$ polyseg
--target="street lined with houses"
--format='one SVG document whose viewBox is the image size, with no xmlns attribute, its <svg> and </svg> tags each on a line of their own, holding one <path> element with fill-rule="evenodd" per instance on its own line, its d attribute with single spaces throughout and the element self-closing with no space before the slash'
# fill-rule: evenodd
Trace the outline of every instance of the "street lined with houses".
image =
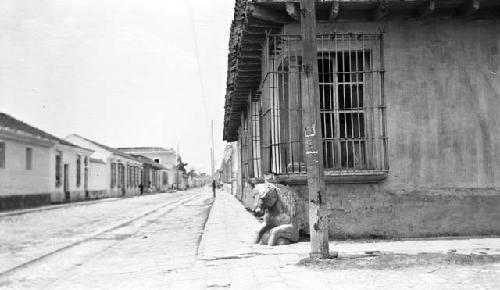
<svg viewBox="0 0 500 290">
<path fill-rule="evenodd" d="M 0 111 L 0 210 L 35 207 L 40 205 L 115 197 L 126 197 L 198 187 L 208 182 L 193 170 L 187 171 L 181 157 L 175 150 L 158 147 L 138 147 L 114 148 L 75 134 L 70 134 L 64 139 L 59 138 Z"/>
<path fill-rule="evenodd" d="M 174 236 L 180 236 L 172 227 L 181 226 L 171 215 L 172 210 L 179 211 L 187 203 L 191 202 L 206 207 L 209 200 L 202 190 L 193 190 L 188 192 L 159 194 L 123 199 L 117 199 L 110 201 L 103 200 L 99 202 L 86 205 L 71 205 L 50 210 L 0 217 L 0 261 L 0 279 L 4 281 L 24 277 L 26 273 L 40 273 L 32 278 L 36 280 L 48 278 L 46 274 L 49 269 L 58 269 L 51 273 L 57 277 L 67 269 L 73 267 L 80 261 L 98 253 L 102 253 L 120 241 L 137 236 L 141 239 L 145 236 L 144 229 L 152 223 L 161 223 L 165 227 L 171 227 L 165 233 Z M 136 250 L 146 252 L 150 250 L 146 245 Z M 189 213 L 185 216 L 191 218 L 197 217 L 197 213 Z M 199 222 L 198 231 L 202 228 L 203 222 Z M 196 241 L 198 233 L 191 237 Z M 183 243 L 178 243 L 181 248 Z M 205 218 L 200 217 L 201 221 Z"/>
<path fill-rule="evenodd" d="M 0 289 L 410 289 L 500 289 L 500 0 L 221 0 L 147 1 L 141 0 L 29 1 L 3 0 L 0 11 Z"/>
</svg>

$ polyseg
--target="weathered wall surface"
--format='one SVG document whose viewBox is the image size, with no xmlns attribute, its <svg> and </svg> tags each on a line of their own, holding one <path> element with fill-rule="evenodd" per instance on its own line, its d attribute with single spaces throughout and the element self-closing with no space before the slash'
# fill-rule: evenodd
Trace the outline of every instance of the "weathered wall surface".
<svg viewBox="0 0 500 290">
<path fill-rule="evenodd" d="M 500 195 L 497 189 L 444 188 L 440 189 L 398 190 L 388 190 L 379 185 L 336 184 L 327 186 L 327 192 L 330 223 L 329 231 L 331 237 L 340 239 L 351 238 L 395 238 L 441 236 L 468 235 L 483 235 L 500 234 L 500 226 L 497 222 L 500 218 Z M 307 201 L 307 189 L 305 185 L 293 187 L 301 197 L 304 216 L 308 217 L 308 213 L 305 209 Z"/>
<path fill-rule="evenodd" d="M 110 184 L 110 170 L 109 165 L 101 163 L 94 162 L 90 161 L 89 164 L 89 186 L 88 184 L 89 191 L 106 192 Z"/>
<path fill-rule="evenodd" d="M 8 140 L 1 140 L 5 145 L 5 168 L 0 169 L 0 196 L 10 195 L 27 194 L 48 193 L 50 190 L 50 180 L 49 175 L 50 163 L 50 148 Z M 26 167 L 26 148 L 32 148 L 32 169 L 27 171 Z"/>
<path fill-rule="evenodd" d="M 231 153 L 232 164 L 231 173 L 231 194 L 235 196 L 241 196 L 241 175 L 240 152 L 240 147 L 237 141 L 231 143 L 233 149 Z"/>
<path fill-rule="evenodd" d="M 9 140 L 0 139 L 1 142 L 5 143 L 5 168 L 0 169 L 0 210 L 18 208 L 37 206 L 50 203 L 50 179 L 49 175 L 50 163 L 50 148 Z M 26 148 L 32 148 L 32 170 L 26 170 Z"/>
<path fill-rule="evenodd" d="M 389 163 L 391 172 L 384 186 L 389 188 L 456 187 L 479 188 L 500 187 L 500 91 L 500 20 L 461 21 L 457 20 L 428 20 L 428 21 L 351 24 L 319 25 L 318 29 L 323 32 L 367 32 L 374 33 L 384 30 L 384 47 L 386 72 L 385 83 L 389 145 Z M 286 33 L 298 33 L 300 28 L 297 24 L 286 28 Z"/>
<path fill-rule="evenodd" d="M 64 165 L 68 165 L 68 188 L 70 193 L 69 196 L 69 201 L 74 201 L 83 200 L 86 198 L 84 188 L 84 161 L 85 155 L 80 152 L 78 152 L 74 149 L 67 146 L 63 146 L 55 145 L 57 146 L 51 149 L 50 166 L 49 177 L 50 175 L 51 197 L 51 202 L 62 202 L 67 201 L 64 190 Z M 61 173 L 61 181 L 60 186 L 56 186 L 55 175 L 55 157 L 57 151 L 62 152 Z M 81 158 L 80 185 L 77 184 L 77 159 L 80 154 Z"/>
<path fill-rule="evenodd" d="M 387 125 L 389 141 L 388 149 L 390 170 L 386 180 L 374 185 L 329 184 L 327 191 L 328 206 L 333 220 L 330 224 L 330 233 L 337 238 L 360 237 L 414 237 L 448 235 L 477 235 L 500 234 L 500 97 L 500 21 L 487 20 L 473 21 L 445 20 L 430 20 L 422 22 L 397 22 L 383 23 L 319 25 L 319 29 L 326 32 L 377 32 L 381 29 L 385 31 L 384 42 L 386 77 Z M 306 186 L 296 186 L 305 204 L 307 198 Z M 299 28 L 296 24 L 286 28 L 287 33 L 297 33 Z"/>
</svg>

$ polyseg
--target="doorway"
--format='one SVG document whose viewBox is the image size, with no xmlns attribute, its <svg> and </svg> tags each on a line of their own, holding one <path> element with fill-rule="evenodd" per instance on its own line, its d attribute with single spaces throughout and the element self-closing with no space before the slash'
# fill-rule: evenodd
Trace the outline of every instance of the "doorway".
<svg viewBox="0 0 500 290">
<path fill-rule="evenodd" d="M 88 200 L 89 197 L 88 184 L 88 169 L 86 166 L 84 169 L 84 188 L 85 196 Z"/>
<path fill-rule="evenodd" d="M 64 168 L 63 173 L 64 184 L 63 188 L 65 196 L 65 200 L 68 201 L 70 200 L 69 182 L 69 164 L 64 164 Z"/>
</svg>

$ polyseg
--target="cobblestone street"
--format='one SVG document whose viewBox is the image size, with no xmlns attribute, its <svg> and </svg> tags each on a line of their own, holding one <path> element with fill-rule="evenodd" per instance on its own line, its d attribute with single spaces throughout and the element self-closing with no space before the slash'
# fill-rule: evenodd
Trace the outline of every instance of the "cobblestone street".
<svg viewBox="0 0 500 290">
<path fill-rule="evenodd" d="M 197 267 L 184 274 L 187 280 L 174 282 L 178 289 L 203 289 L 207 287 L 222 287 L 234 289 L 423 289 L 498 289 L 500 282 L 500 238 L 430 239 L 423 239 L 403 241 L 340 241 L 330 242 L 330 249 L 338 251 L 341 259 L 309 265 L 298 262 L 308 257 L 310 247 L 308 241 L 284 246 L 253 245 L 250 230 L 258 228 L 259 224 L 234 197 L 221 191 L 217 196 L 209 217 L 199 249 Z M 440 263 L 438 257 L 447 257 L 448 253 L 469 257 L 478 255 L 495 259 L 488 263 L 474 263 L 470 260 L 465 263 Z M 424 252 L 430 255 L 430 259 L 419 259 L 411 264 L 404 259 L 417 257 Z M 202 269 L 207 273 L 200 279 L 191 278 Z M 401 261 L 395 257 L 406 257 Z M 388 257 L 389 263 L 383 260 Z M 354 265 L 349 264 L 354 261 Z"/>
<path fill-rule="evenodd" d="M 215 289 L 219 288 L 242 289 L 447 289 L 496 289 L 500 283 L 500 238 L 438 239 L 402 241 L 352 241 L 332 242 L 330 248 L 339 252 L 341 258 L 328 262 L 308 261 L 309 242 L 300 242 L 292 245 L 272 247 L 252 244 L 253 231 L 259 226 L 258 221 L 232 196 L 219 190 L 211 211 L 212 200 L 211 193 L 207 188 L 188 191 L 67 205 L 46 210 L 14 215 L 4 214 L 1 218 L 2 272 L 0 276 L 0 289 Z"/>
<path fill-rule="evenodd" d="M 102 289 L 117 288 L 161 288 L 167 286 L 176 272 L 194 263 L 197 247 L 211 201 L 210 193 L 201 189 L 191 191 L 144 196 L 126 199 L 104 200 L 88 204 L 73 204 L 51 210 L 47 210 L 17 215 L 0 217 L 1 272 L 0 277 L 0 288 L 46 288 L 53 289 L 98 288 Z"/>
</svg>

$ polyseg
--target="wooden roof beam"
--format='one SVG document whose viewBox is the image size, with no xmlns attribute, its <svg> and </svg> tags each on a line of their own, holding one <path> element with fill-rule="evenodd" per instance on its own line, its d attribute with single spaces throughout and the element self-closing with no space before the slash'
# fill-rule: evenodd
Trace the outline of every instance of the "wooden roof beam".
<svg viewBox="0 0 500 290">
<path fill-rule="evenodd" d="M 240 66 L 242 65 L 238 66 L 238 71 L 241 72 L 260 72 L 261 70 L 261 65 L 249 66 Z"/>
<path fill-rule="evenodd" d="M 281 29 L 282 25 L 282 24 L 275 23 L 267 21 L 263 21 L 254 17 L 251 16 L 253 15 L 249 15 L 248 18 L 249 24 L 248 22 L 247 27 L 251 27 L 255 29 L 262 29 L 273 30 L 277 30 Z"/>
<path fill-rule="evenodd" d="M 288 2 L 284 5 L 286 5 L 286 11 L 288 14 L 294 21 L 299 22 L 300 22 L 300 7 L 299 3 Z"/>
<path fill-rule="evenodd" d="M 280 24 L 285 24 L 291 22 L 291 17 L 284 11 L 280 10 L 252 4 L 248 5 L 248 14 L 257 19 Z"/>
<path fill-rule="evenodd" d="M 249 69 L 243 68 L 245 69 L 238 69 L 238 73 L 259 73 L 259 74 L 261 73 L 261 69 L 260 68 L 254 69 Z"/>
<path fill-rule="evenodd" d="M 434 13 L 435 9 L 435 0 L 428 0 L 421 5 L 420 5 L 418 9 L 417 8 L 416 18 L 420 19 L 428 16 Z"/>
<path fill-rule="evenodd" d="M 252 38 L 248 38 L 248 37 L 242 39 L 242 45 L 251 44 L 260 44 L 260 45 L 264 42 L 265 38 L 265 36 L 257 38 L 256 37 Z"/>
<path fill-rule="evenodd" d="M 244 76 L 242 77 L 249 77 L 254 78 L 252 77 L 259 78 L 263 75 L 259 72 L 240 72 L 239 75 L 240 77 Z"/>
<path fill-rule="evenodd" d="M 240 91 L 246 89 L 250 87 L 254 87 L 254 86 L 259 84 L 260 82 L 260 78 L 251 79 L 245 78 L 240 78 L 237 83 L 236 90 L 234 91 L 238 92 L 242 92 Z"/>
<path fill-rule="evenodd" d="M 262 56 L 261 52 L 257 50 L 248 50 L 244 51 L 241 51 L 240 56 L 240 57 L 245 58 L 259 58 L 259 60 Z"/>
<path fill-rule="evenodd" d="M 372 18 L 374 21 L 378 21 L 382 20 L 388 15 L 389 11 L 389 7 L 388 0 L 379 0 L 378 3 L 377 7 L 373 10 L 372 14 Z"/>
<path fill-rule="evenodd" d="M 259 81 L 252 81 L 254 82 L 242 83 L 238 84 L 238 85 L 235 91 L 237 91 L 239 94 L 241 91 L 242 90 L 253 89 L 257 86 L 259 85 Z"/>
<path fill-rule="evenodd" d="M 478 0 L 469 0 L 465 2 L 462 5 L 457 8 L 456 15 L 458 17 L 469 17 L 476 13 L 480 8 L 480 1 Z"/>
<path fill-rule="evenodd" d="M 333 2 L 330 8 L 329 15 L 329 20 L 331 21 L 335 21 L 339 18 L 340 8 L 340 2 L 338 1 L 333 1 Z"/>
<path fill-rule="evenodd" d="M 238 67 L 242 66 L 241 65 L 245 66 L 246 65 L 261 65 L 261 61 L 259 60 L 251 60 L 243 58 L 240 57 L 238 63 Z"/>
</svg>

